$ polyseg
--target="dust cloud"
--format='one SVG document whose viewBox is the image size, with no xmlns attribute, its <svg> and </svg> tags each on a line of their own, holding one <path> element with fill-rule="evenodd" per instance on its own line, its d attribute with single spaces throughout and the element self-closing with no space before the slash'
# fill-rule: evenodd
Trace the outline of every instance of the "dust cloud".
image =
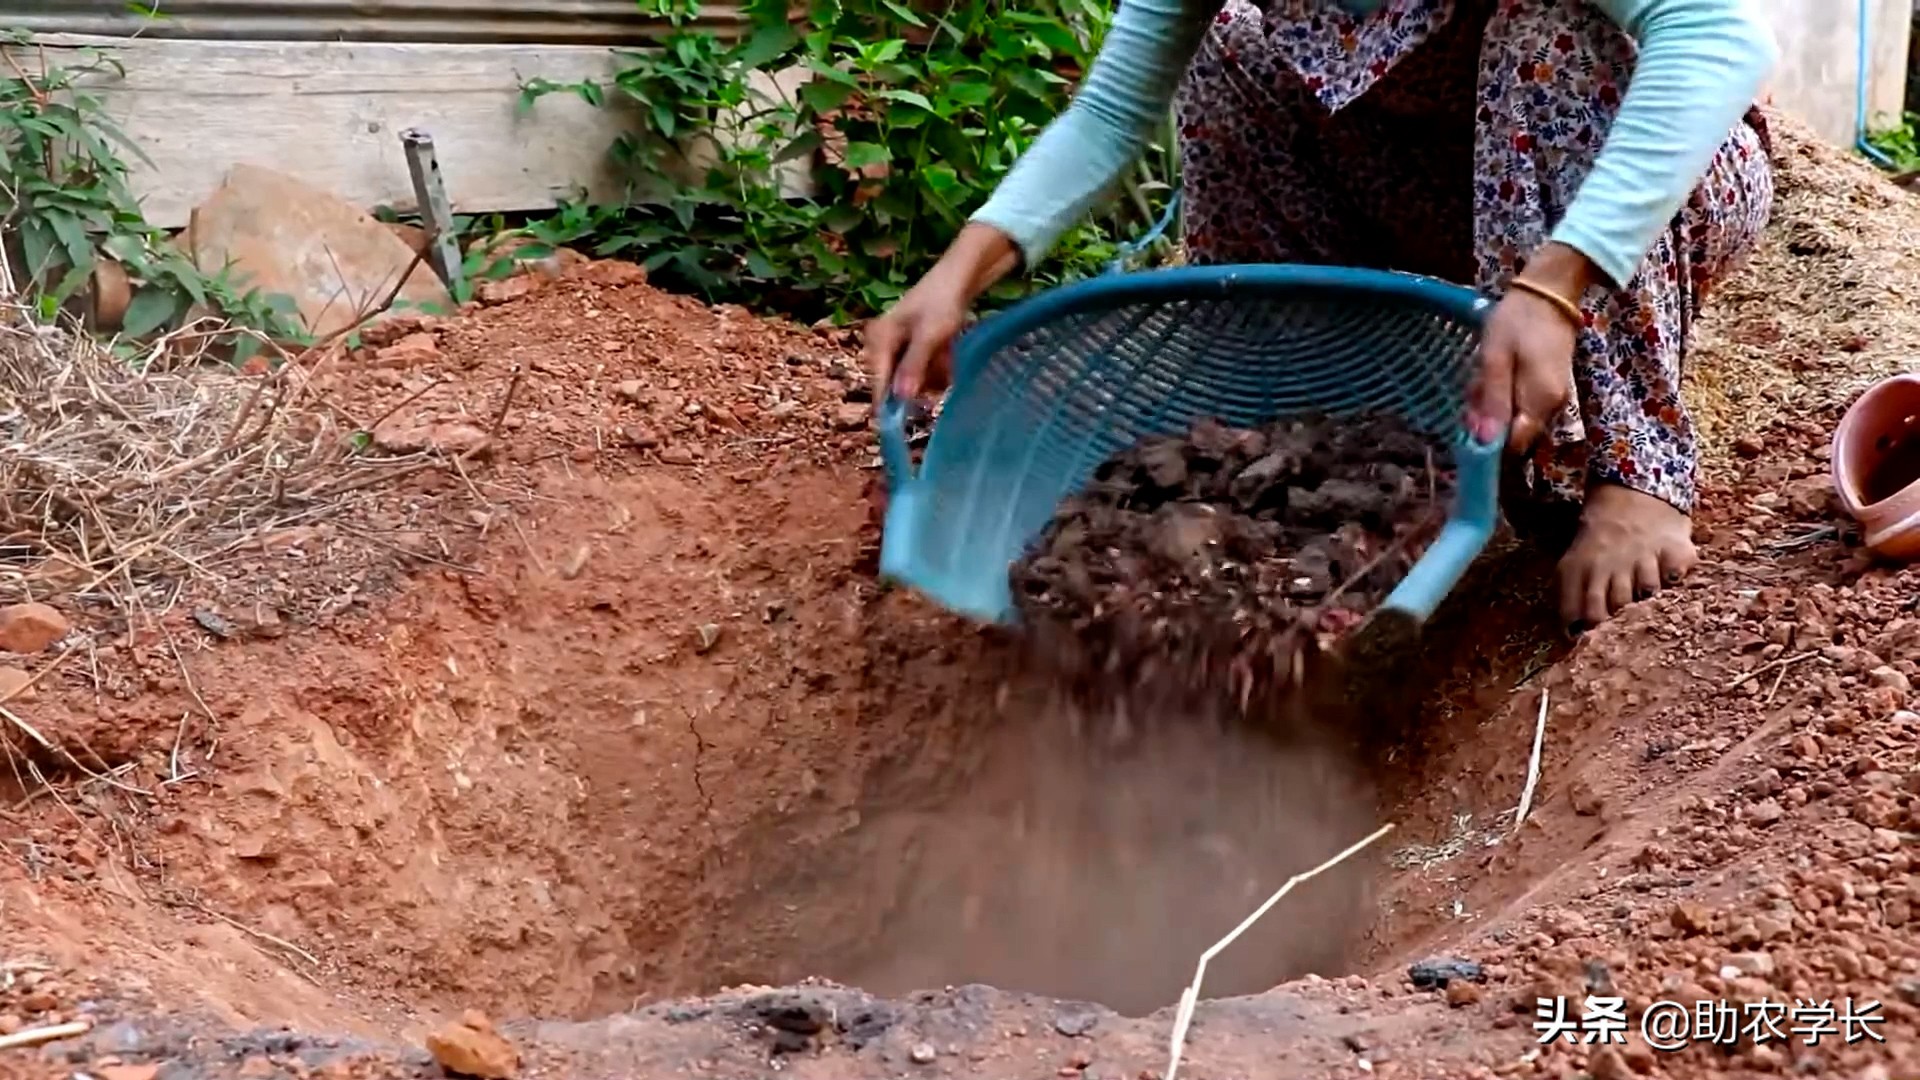
<svg viewBox="0 0 1920 1080">
<path fill-rule="evenodd" d="M 1285 739 L 1247 724 L 1161 708 L 1130 715 L 1120 707 L 1090 715 L 1050 694 L 1037 700 L 1010 708 L 944 806 L 877 813 L 861 829 L 888 858 L 867 877 L 875 888 L 894 897 L 875 932 L 833 977 L 885 995 L 974 982 L 1068 999 L 1099 1002 L 1127 1015 L 1142 1015 L 1176 1002 L 1201 954 L 1293 875 L 1312 868 L 1372 830 L 1375 802 L 1340 738 L 1313 734 L 1314 725 L 1288 724 Z M 1256 993 L 1306 973 L 1339 974 L 1361 932 L 1373 922 L 1370 863 L 1360 858 L 1301 886 L 1209 966 L 1204 997 Z"/>
</svg>

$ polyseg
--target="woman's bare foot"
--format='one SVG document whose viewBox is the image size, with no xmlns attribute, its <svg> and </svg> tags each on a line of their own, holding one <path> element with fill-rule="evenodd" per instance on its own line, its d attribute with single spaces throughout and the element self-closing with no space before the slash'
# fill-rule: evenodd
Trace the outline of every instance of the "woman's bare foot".
<svg viewBox="0 0 1920 1080">
<path fill-rule="evenodd" d="M 1666 584 L 1675 583 L 1696 565 L 1698 557 L 1692 541 L 1690 518 L 1661 499 L 1617 485 L 1601 485 L 1588 492 L 1577 537 L 1559 564 L 1561 617 L 1571 626 L 1597 625 L 1635 600 L 1650 596 Z"/>
</svg>

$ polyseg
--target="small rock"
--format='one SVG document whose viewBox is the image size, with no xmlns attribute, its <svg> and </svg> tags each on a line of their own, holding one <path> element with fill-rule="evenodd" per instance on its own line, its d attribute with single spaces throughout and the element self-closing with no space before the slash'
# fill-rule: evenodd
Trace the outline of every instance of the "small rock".
<svg viewBox="0 0 1920 1080">
<path fill-rule="evenodd" d="M 33 654 L 41 652 L 66 636 L 71 631 L 71 624 L 59 611 L 43 603 L 30 602 L 8 606 L 0 611 L 0 650 L 21 654 Z"/>
<path fill-rule="evenodd" d="M 1485 974 L 1482 966 L 1470 960 L 1443 957 L 1429 959 L 1414 963 L 1408 968 L 1408 976 L 1414 987 L 1421 990 L 1443 989 L 1455 981 L 1479 982 L 1484 980 Z"/>
<path fill-rule="evenodd" d="M 1568 786 L 1568 802 L 1577 815 L 1590 817 L 1599 815 L 1604 808 L 1605 799 L 1584 779 L 1577 779 Z"/>
<path fill-rule="evenodd" d="M 263 1055 L 255 1054 L 247 1057 L 241 1064 L 236 1075 L 243 1080 L 265 1080 L 276 1075 L 279 1071 L 271 1059 Z"/>
<path fill-rule="evenodd" d="M 533 275 L 521 274 L 501 280 L 482 282 L 475 290 L 475 297 L 483 305 L 494 306 L 522 298 L 532 293 L 541 282 Z"/>
<path fill-rule="evenodd" d="M 27 703 L 33 701 L 38 692 L 31 685 L 31 675 L 20 668 L 9 666 L 0 666 L 0 703 L 9 702 Z"/>
<path fill-rule="evenodd" d="M 1909 977 L 1901 979 L 1895 982 L 1894 989 L 1903 1002 L 1912 1006 L 1920 1006 L 1920 978 Z"/>
<path fill-rule="evenodd" d="M 0 1036 L 15 1034 L 25 1028 L 25 1020 L 18 1014 L 6 1013 L 0 1015 Z"/>
<path fill-rule="evenodd" d="M 462 422 L 425 423 L 415 420 L 401 420 L 396 418 L 378 424 L 372 434 L 373 444 L 381 450 L 394 455 L 407 455 L 433 451 L 453 456 L 479 458 L 488 448 L 490 440 L 486 432 L 475 425 Z"/>
<path fill-rule="evenodd" d="M 1881 666 L 1869 671 L 1868 677 L 1873 686 L 1893 689 L 1903 695 L 1911 693 L 1912 687 L 1909 678 L 1898 670 L 1890 666 Z"/>
<path fill-rule="evenodd" d="M 687 446 L 675 445 L 665 448 L 659 452 L 660 461 L 665 464 L 677 466 L 687 466 L 695 463 L 695 458 L 692 452 Z"/>
<path fill-rule="evenodd" d="M 1757 437 L 1750 435 L 1738 437 L 1733 446 L 1735 451 L 1741 458 L 1751 459 L 1756 458 L 1764 452 L 1764 443 Z"/>
<path fill-rule="evenodd" d="M 392 344 L 376 351 L 373 360 L 378 366 L 404 369 L 428 365 L 436 362 L 442 357 L 437 340 L 433 334 L 425 332 L 417 332 L 404 336 Z"/>
<path fill-rule="evenodd" d="M 1823 473 L 1789 482 L 1785 490 L 1788 506 L 1794 515 L 1803 519 L 1823 518 L 1829 516 L 1835 496 L 1832 479 Z"/>
<path fill-rule="evenodd" d="M 1829 959 L 1833 969 L 1845 980 L 1857 980 L 1864 975 L 1865 967 L 1858 952 L 1851 949 L 1841 948 L 1833 951 Z"/>
<path fill-rule="evenodd" d="M 1583 937 L 1591 932 L 1591 926 L 1587 919 L 1575 912 L 1562 908 L 1553 908 L 1542 914 L 1541 925 L 1556 938 L 1563 940 Z"/>
<path fill-rule="evenodd" d="M 362 320 L 356 304 L 342 299 L 383 295 L 400 283 L 396 306 L 416 310 L 453 308 L 453 300 L 430 266 L 421 261 L 413 248 L 357 205 L 280 172 L 240 163 L 229 170 L 222 186 L 192 213 L 191 242 L 180 245 L 209 275 L 229 271 L 260 296 L 281 296 L 292 300 L 307 333 L 317 337 L 346 332 Z"/>
<path fill-rule="evenodd" d="M 1760 827 L 1772 826 L 1785 816 L 1785 811 L 1777 800 L 1769 798 L 1752 804 L 1745 808 L 1743 816 L 1746 821 Z"/>
<path fill-rule="evenodd" d="M 835 430 L 844 431 L 857 431 L 867 427 L 872 413 L 870 407 L 860 404 L 843 404 L 835 409 L 832 415 L 832 423 Z"/>
<path fill-rule="evenodd" d="M 624 380 L 616 386 L 616 395 L 623 400 L 638 404 L 644 402 L 646 395 L 645 385 L 639 380 Z"/>
<path fill-rule="evenodd" d="M 1701 904 L 1683 901 L 1675 906 L 1670 915 L 1670 922 L 1676 929 L 1688 934 L 1705 933 L 1711 926 L 1711 917 L 1709 911 Z"/>
<path fill-rule="evenodd" d="M 96 1067 L 90 1073 L 99 1080 L 154 1080 L 158 1076 L 160 1065 L 153 1063 L 146 1064 L 120 1064 Z"/>
<path fill-rule="evenodd" d="M 427 1049 L 446 1072 L 492 1080 L 508 1080 L 516 1074 L 519 1064 L 519 1054 L 514 1045 L 497 1033 L 488 1019 L 478 1011 L 468 1010 L 458 1022 L 447 1025 L 427 1038 Z"/>
<path fill-rule="evenodd" d="M 1853 821 L 1858 821 L 1869 828 L 1892 828 L 1901 822 L 1901 804 L 1894 799 L 1879 792 L 1869 792 L 1858 799 L 1853 799 Z M 1893 851 L 1893 847 L 1887 847 L 1887 851 Z"/>
<path fill-rule="evenodd" d="M 1874 828 L 1871 834 L 1874 848 L 1880 852 L 1889 853 L 1900 850 L 1903 842 L 1901 834 L 1893 830 L 1885 828 Z"/>
<path fill-rule="evenodd" d="M 217 612 L 207 609 L 193 611 L 192 618 L 203 630 L 221 639 L 229 639 L 236 635 L 237 629 L 229 620 Z"/>
<path fill-rule="evenodd" d="M 1728 956 L 1725 967 L 1733 969 L 1737 975 L 1745 975 L 1760 978 L 1765 978 L 1772 975 L 1775 969 L 1775 964 L 1771 954 L 1763 951 L 1735 953 Z"/>
<path fill-rule="evenodd" d="M 1087 1035 L 1098 1025 L 1100 1017 L 1097 1012 L 1089 1010 L 1063 1012 L 1055 1016 L 1053 1023 L 1055 1030 L 1062 1035 L 1069 1037 L 1078 1037 Z"/>
<path fill-rule="evenodd" d="M 695 629 L 696 635 L 695 651 L 699 654 L 705 654 L 711 651 L 719 641 L 722 635 L 722 628 L 717 624 L 711 623 L 699 624 Z"/>
<path fill-rule="evenodd" d="M 1611 996 L 1617 994 L 1611 968 L 1603 960 L 1592 958 L 1587 960 L 1583 966 L 1586 990 L 1590 995 Z"/>
<path fill-rule="evenodd" d="M 1450 1007 L 1460 1008 L 1476 1004 L 1482 999 L 1482 990 L 1475 984 L 1462 980 L 1454 980 L 1447 984 L 1444 992 L 1445 1000 Z"/>
<path fill-rule="evenodd" d="M 914 1064 L 925 1065 L 933 1063 L 938 1055 L 934 1046 L 926 1042 L 920 1042 L 911 1047 L 910 1058 Z"/>
</svg>

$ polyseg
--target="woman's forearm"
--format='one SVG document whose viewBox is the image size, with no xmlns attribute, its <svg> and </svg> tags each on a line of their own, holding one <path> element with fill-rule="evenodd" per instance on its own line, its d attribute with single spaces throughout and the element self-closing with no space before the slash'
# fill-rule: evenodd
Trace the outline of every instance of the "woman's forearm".
<svg viewBox="0 0 1920 1080">
<path fill-rule="evenodd" d="M 1012 238 L 997 227 L 976 221 L 965 226 L 928 275 L 946 275 L 970 304 L 1020 265 L 1020 253 Z"/>
<path fill-rule="evenodd" d="M 1124 0 L 1084 82 L 1068 109 L 1039 136 L 972 220 L 993 227 L 1012 239 L 1029 267 L 1044 258 L 1063 233 L 1088 212 L 1139 153 L 1148 135 L 1166 114 L 1182 76 L 1204 37 L 1219 0 Z"/>
<path fill-rule="evenodd" d="M 1585 254 L 1614 285 L 1624 285 L 1702 177 L 1717 150 L 1754 101 L 1778 51 L 1771 34 L 1747 0 L 1593 0 L 1635 38 L 1640 50 L 1627 92 L 1590 173 L 1553 234 L 1554 240 Z"/>
</svg>

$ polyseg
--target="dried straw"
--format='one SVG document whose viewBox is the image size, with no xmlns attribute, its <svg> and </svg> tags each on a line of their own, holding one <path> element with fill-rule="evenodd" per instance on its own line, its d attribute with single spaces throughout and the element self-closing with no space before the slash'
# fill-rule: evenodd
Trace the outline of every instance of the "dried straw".
<svg viewBox="0 0 1920 1080">
<path fill-rule="evenodd" d="M 1717 286 L 1689 344 L 1685 392 L 1700 432 L 1705 469 L 1711 477 L 1749 467 L 1731 451 L 1736 439 L 1765 432 L 1775 421 L 1818 421 L 1877 379 L 1912 366 L 1920 343 L 1920 196 L 1900 189 L 1860 157 L 1825 142 L 1796 120 L 1776 113 L 1770 115 L 1776 150 L 1776 194 L 1769 227 L 1748 263 Z"/>
<path fill-rule="evenodd" d="M 199 322 L 164 337 L 131 362 L 83 331 L 42 324 L 20 303 L 0 299 L 0 548 L 0 602 L 64 595 L 127 607 L 115 590 L 190 577 L 219 588 L 226 569 L 251 543 L 274 530 L 330 516 L 346 495 L 405 474 L 411 462 L 356 457 L 352 439 L 304 389 L 314 354 L 325 364 L 331 345 L 291 358 L 271 375 L 251 375 L 201 361 L 208 341 L 219 331 Z"/>
</svg>

